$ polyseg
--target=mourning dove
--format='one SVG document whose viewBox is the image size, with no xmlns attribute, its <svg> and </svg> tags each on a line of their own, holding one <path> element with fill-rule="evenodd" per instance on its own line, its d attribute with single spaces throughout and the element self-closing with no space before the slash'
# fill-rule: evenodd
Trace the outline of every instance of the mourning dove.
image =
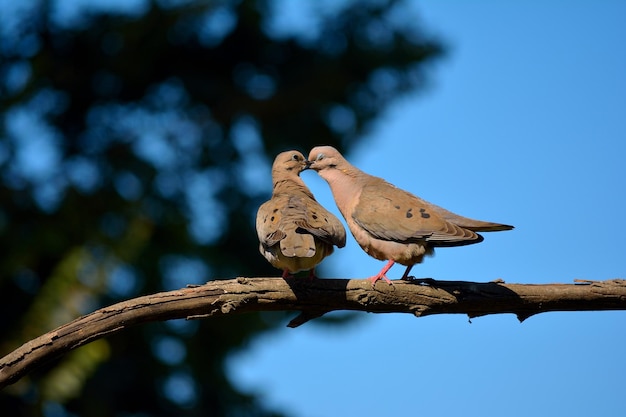
<svg viewBox="0 0 626 417">
<path fill-rule="evenodd" d="M 256 227 L 260 245 L 259 249 L 262 255 L 275 267 L 283 270 L 283 278 L 291 277 L 295 273 L 305 270 L 310 270 L 310 277 L 315 277 L 314 267 L 333 252 L 333 245 L 344 248 L 346 241 L 346 232 L 339 219 L 321 206 L 316 200 L 299 175 L 308 165 L 304 157 L 299 151 L 288 151 L 279 154 L 275 159 L 272 168 L 273 190 L 271 199 L 259 207 L 256 220 Z"/>
<path fill-rule="evenodd" d="M 335 149 L 329 146 L 319 146 L 311 150 L 308 162 L 310 168 L 316 171 L 329 185 L 337 205 L 354 237 L 364 251 L 374 258 L 389 261 L 378 274 L 369 278 L 374 285 L 379 278 L 391 283 L 385 274 L 396 262 L 408 267 L 401 278 L 406 280 L 413 265 L 422 262 L 425 255 L 432 255 L 436 246 L 459 246 L 481 242 L 484 237 L 474 232 L 510 230 L 514 226 L 475 220 L 460 216 L 423 200 L 377 177 L 365 173 L 353 166 Z"/>
</svg>

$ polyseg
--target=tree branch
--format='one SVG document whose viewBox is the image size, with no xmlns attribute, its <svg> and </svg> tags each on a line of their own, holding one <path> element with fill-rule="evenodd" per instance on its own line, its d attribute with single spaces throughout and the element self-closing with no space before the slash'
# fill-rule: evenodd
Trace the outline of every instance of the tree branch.
<svg viewBox="0 0 626 417">
<path fill-rule="evenodd" d="M 331 311 L 348 310 L 382 313 L 396 312 L 413 314 L 417 317 L 442 313 L 466 314 L 471 318 L 490 314 L 514 313 L 521 322 L 534 314 L 556 311 L 626 310 L 626 280 L 618 279 L 603 281 L 579 281 L 574 284 L 506 284 L 500 281 L 485 283 L 458 281 L 438 281 L 431 279 L 415 279 L 411 281 L 395 281 L 393 286 L 380 282 L 373 288 L 368 280 L 324 279 L 310 280 L 270 278 L 238 278 L 229 280 L 216 280 L 200 286 L 192 286 L 179 290 L 143 296 L 103 308 L 74 320 L 26 343 L 0 360 L 0 388 L 12 384 L 36 367 L 89 342 L 142 323 L 182 318 L 192 319 L 239 313 L 258 311 L 294 310 L 302 312 L 287 325 L 293 328 Z"/>
</svg>

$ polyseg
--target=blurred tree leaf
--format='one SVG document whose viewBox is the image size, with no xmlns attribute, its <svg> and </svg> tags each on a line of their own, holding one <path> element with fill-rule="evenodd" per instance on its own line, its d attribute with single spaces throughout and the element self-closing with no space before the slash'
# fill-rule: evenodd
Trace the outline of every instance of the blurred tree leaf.
<svg viewBox="0 0 626 417">
<path fill-rule="evenodd" d="M 0 202 L 0 277 L 1 351 L 5 353 L 63 321 L 119 300 L 222 277 L 276 275 L 276 271 L 258 254 L 253 219 L 257 207 L 271 193 L 270 165 L 276 152 L 296 148 L 305 152 L 316 144 L 329 144 L 346 151 L 394 99 L 425 86 L 426 64 L 442 53 L 439 44 L 419 31 L 419 26 L 402 1 L 347 2 L 329 12 L 302 2 L 310 13 L 302 30 L 287 30 L 279 23 L 285 2 L 256 0 L 208 1 L 131 1 L 103 9 L 89 3 L 40 1 L 5 3 L 0 31 Z M 225 375 L 224 358 L 234 350 L 244 348 L 252 336 L 281 324 L 283 315 L 262 314 L 194 322 L 176 321 L 146 326 L 82 348 L 0 393 L 0 408 L 9 415 L 131 415 L 279 415 L 262 407 L 257 396 L 239 392 Z"/>
</svg>

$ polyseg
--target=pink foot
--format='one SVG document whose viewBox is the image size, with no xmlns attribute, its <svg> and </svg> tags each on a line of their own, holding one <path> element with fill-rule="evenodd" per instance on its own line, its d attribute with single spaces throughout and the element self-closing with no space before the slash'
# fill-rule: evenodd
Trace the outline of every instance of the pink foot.
<svg viewBox="0 0 626 417">
<path fill-rule="evenodd" d="M 391 281 L 386 276 L 386 274 L 390 268 L 394 265 L 395 261 L 393 260 L 389 260 L 387 264 L 383 267 L 379 273 L 367 279 L 372 282 L 372 287 L 374 287 L 376 282 L 381 279 L 382 279 L 390 285 L 393 285 Z"/>
<path fill-rule="evenodd" d="M 389 285 L 393 285 L 392 281 L 385 275 L 380 273 L 376 275 L 368 278 L 369 282 L 370 280 L 372 284 L 372 287 L 374 287 L 376 282 L 381 279 L 388 283 Z"/>
<path fill-rule="evenodd" d="M 285 270 L 283 270 L 282 278 L 285 279 L 290 279 L 294 277 L 294 275 L 290 273 L 286 268 Z"/>
</svg>

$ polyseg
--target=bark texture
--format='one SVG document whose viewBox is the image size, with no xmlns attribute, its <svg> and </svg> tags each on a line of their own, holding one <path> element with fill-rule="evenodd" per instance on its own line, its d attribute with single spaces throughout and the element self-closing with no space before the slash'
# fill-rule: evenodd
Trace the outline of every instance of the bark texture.
<svg viewBox="0 0 626 417">
<path fill-rule="evenodd" d="M 24 344 L 0 360 L 0 388 L 13 383 L 36 367 L 89 342 L 141 323 L 181 318 L 194 319 L 256 311 L 294 310 L 301 312 L 287 326 L 295 327 L 331 311 L 348 310 L 381 313 L 409 313 L 418 317 L 435 314 L 466 314 L 471 318 L 490 314 L 513 313 L 522 321 L 536 313 L 555 311 L 626 310 L 626 280 L 618 279 L 603 281 L 578 281 L 573 284 L 507 284 L 501 281 L 483 283 L 460 281 L 438 281 L 428 278 L 409 281 L 394 281 L 394 286 L 379 281 L 374 288 L 368 280 L 321 279 L 238 278 L 227 280 L 216 280 L 203 285 L 140 297 L 103 308 L 74 320 Z"/>
</svg>

